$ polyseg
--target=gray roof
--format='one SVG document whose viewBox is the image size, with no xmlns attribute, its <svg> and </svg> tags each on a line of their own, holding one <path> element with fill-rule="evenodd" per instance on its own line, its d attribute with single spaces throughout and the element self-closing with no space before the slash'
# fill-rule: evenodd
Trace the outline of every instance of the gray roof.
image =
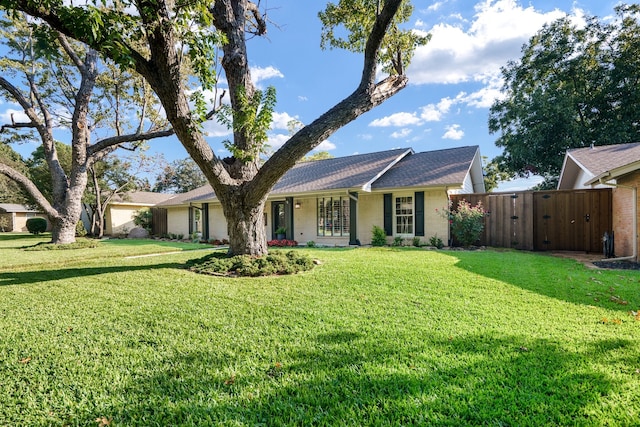
<svg viewBox="0 0 640 427">
<path fill-rule="evenodd" d="M 424 152 L 409 155 L 393 167 L 371 186 L 375 189 L 409 187 L 447 186 L 462 185 L 471 167 L 473 159 L 478 151 L 478 145 Z"/>
<path fill-rule="evenodd" d="M 360 189 L 373 181 L 381 173 L 412 151 L 406 148 L 373 153 L 363 154 L 299 163 L 286 173 L 274 187 L 272 194 L 298 193 L 342 189 Z"/>
<path fill-rule="evenodd" d="M 153 206 L 163 202 L 173 197 L 173 194 L 142 191 L 133 191 L 122 194 L 118 194 L 112 199 L 111 203 L 120 204 L 128 204 L 149 205 Z"/>
<path fill-rule="evenodd" d="M 462 185 L 478 150 L 478 146 L 463 147 L 425 152 L 416 154 L 410 148 L 406 148 L 298 163 L 284 175 L 274 187 L 271 194 L 293 194 L 310 193 L 335 190 L 363 190 L 408 187 L 445 186 Z M 173 206 L 216 199 L 210 184 L 186 193 L 178 194 L 169 199 L 158 204 L 158 206 Z"/>
<path fill-rule="evenodd" d="M 0 212 L 7 213 L 31 213 L 40 212 L 39 210 L 31 208 L 27 206 L 19 204 L 0 203 Z"/>
<path fill-rule="evenodd" d="M 215 194 L 212 188 L 209 184 L 203 186 L 185 193 L 181 193 L 173 195 L 171 195 L 172 197 L 158 204 L 157 206 L 171 206 L 176 205 L 187 204 L 191 202 L 205 200 L 210 200 L 215 199 Z"/>
<path fill-rule="evenodd" d="M 570 156 L 589 172 L 593 175 L 597 176 L 607 171 L 609 171 L 640 161 L 640 143 L 630 143 L 628 144 L 623 144 L 589 147 L 569 150 L 568 155 Z"/>
</svg>

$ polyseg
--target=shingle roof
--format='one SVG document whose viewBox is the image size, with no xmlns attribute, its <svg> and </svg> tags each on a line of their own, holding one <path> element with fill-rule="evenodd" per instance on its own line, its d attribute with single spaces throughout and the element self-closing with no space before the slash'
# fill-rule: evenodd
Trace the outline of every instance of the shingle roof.
<svg viewBox="0 0 640 427">
<path fill-rule="evenodd" d="M 204 200 L 210 200 L 215 199 L 215 194 L 212 188 L 209 184 L 203 186 L 188 192 L 174 195 L 170 198 L 157 205 L 158 206 L 170 206 L 177 205 L 186 204 L 190 202 Z"/>
<path fill-rule="evenodd" d="M 461 185 L 464 181 L 473 160 L 478 150 L 478 146 L 468 146 L 418 153 L 410 155 L 394 166 L 378 180 L 372 184 L 372 189 L 407 187 L 412 187 L 456 185 Z"/>
<path fill-rule="evenodd" d="M 380 173 L 404 156 L 412 151 L 406 148 L 373 153 L 355 155 L 309 162 L 303 162 L 296 165 L 284 175 L 274 187 L 272 194 L 295 193 L 341 189 L 352 189 L 361 188 L 371 182 Z"/>
<path fill-rule="evenodd" d="M 23 213 L 40 212 L 36 209 L 33 209 L 26 206 L 20 204 L 0 203 L 0 212 L 9 213 Z"/>
<path fill-rule="evenodd" d="M 370 184 L 372 189 L 444 185 L 462 185 L 478 149 L 477 145 L 419 153 L 415 154 L 411 149 L 407 148 L 299 163 L 286 173 L 275 186 L 270 194 L 295 194 L 348 189 L 368 189 Z M 157 206 L 173 206 L 216 199 L 210 184 L 188 192 L 176 195 Z"/>
<path fill-rule="evenodd" d="M 569 150 L 568 155 L 570 156 L 589 172 L 595 176 L 597 176 L 607 171 L 613 170 L 635 162 L 640 161 L 640 143 L 631 143 L 627 144 L 623 144 L 589 147 Z"/>
<path fill-rule="evenodd" d="M 156 205 L 169 199 L 175 196 L 172 194 L 161 193 L 142 191 L 135 191 L 122 194 L 118 194 L 112 199 L 112 203 L 132 204 L 151 205 Z"/>
</svg>

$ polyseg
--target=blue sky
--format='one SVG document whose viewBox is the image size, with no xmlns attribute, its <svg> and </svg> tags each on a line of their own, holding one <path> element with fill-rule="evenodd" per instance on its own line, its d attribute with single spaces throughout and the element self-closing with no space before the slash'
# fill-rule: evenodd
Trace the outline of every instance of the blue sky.
<svg viewBox="0 0 640 427">
<path fill-rule="evenodd" d="M 417 31 L 432 34 L 432 39 L 426 46 L 419 48 L 408 71 L 409 86 L 380 106 L 362 116 L 334 134 L 317 149 L 329 151 L 335 157 L 411 146 L 416 152 L 470 145 L 479 145 L 482 155 L 492 158 L 501 152 L 494 144 L 497 135 L 490 135 L 487 128 L 489 106 L 498 97 L 501 84 L 499 70 L 508 60 L 519 59 L 522 45 L 547 22 L 569 14 L 579 24 L 585 15 L 594 15 L 604 19 L 612 15 L 616 1 L 600 0 L 531 0 L 527 1 L 517 0 L 413 0 L 415 11 L 409 26 Z M 282 0 L 261 0 L 261 6 L 266 6 L 271 24 L 266 38 L 255 38 L 249 41 L 249 58 L 253 79 L 259 87 L 276 86 L 278 100 L 269 142 L 273 148 L 279 147 L 288 137 L 286 125 L 292 118 L 308 124 L 353 91 L 360 77 L 362 59 L 360 55 L 338 50 L 321 51 L 320 46 L 320 25 L 317 15 L 326 2 Z M 168 161 L 187 157 L 187 153 L 175 137 L 151 142 L 150 153 L 162 152 Z M 218 155 L 226 156 L 221 141 L 229 137 L 227 129 L 213 123 L 207 123 L 208 140 Z M 0 103 L 0 122 L 8 120 L 8 110 L 17 107 Z M 531 181 L 500 186 L 504 189 L 527 188 Z M 16 147 L 23 154 L 31 153 L 34 147 Z M 219 86 L 224 87 L 223 77 Z"/>
</svg>

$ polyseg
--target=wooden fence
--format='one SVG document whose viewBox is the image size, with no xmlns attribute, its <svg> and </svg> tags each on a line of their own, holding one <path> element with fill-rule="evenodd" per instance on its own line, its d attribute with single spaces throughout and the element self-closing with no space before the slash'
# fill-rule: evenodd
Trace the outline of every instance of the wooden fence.
<svg viewBox="0 0 640 427">
<path fill-rule="evenodd" d="M 489 246 L 541 251 L 550 250 L 562 250 L 596 252 L 602 252 L 602 238 L 605 232 L 612 232 L 612 194 L 611 189 L 532 191 L 504 193 L 466 194 L 451 195 L 452 207 L 456 207 L 459 201 L 464 199 L 474 205 L 480 202 L 486 211 L 484 231 L 479 243 Z"/>
</svg>

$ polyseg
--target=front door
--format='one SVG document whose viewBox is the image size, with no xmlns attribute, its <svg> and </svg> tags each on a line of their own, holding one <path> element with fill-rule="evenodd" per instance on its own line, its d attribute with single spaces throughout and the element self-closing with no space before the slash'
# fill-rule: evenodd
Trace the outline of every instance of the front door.
<svg viewBox="0 0 640 427">
<path fill-rule="evenodd" d="M 272 202 L 272 238 L 276 239 L 276 230 L 281 227 L 287 227 L 286 222 L 285 201 L 279 202 Z"/>
</svg>

